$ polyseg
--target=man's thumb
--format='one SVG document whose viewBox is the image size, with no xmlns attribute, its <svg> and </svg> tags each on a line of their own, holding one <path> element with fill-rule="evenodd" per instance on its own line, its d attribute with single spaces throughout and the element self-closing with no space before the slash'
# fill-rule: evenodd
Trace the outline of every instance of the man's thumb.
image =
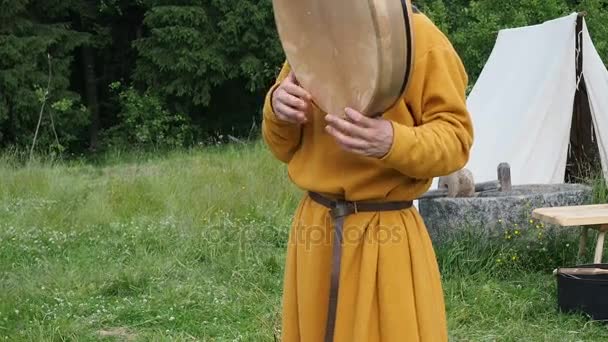
<svg viewBox="0 0 608 342">
<path fill-rule="evenodd" d="M 300 85 L 296 77 L 294 72 L 292 71 L 290 71 L 290 73 L 288 75 L 289 80 L 295 84 L 299 86 Z"/>
</svg>

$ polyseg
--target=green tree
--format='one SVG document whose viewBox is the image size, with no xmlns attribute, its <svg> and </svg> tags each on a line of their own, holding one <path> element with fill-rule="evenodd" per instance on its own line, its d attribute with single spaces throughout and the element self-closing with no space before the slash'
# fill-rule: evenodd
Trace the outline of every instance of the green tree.
<svg viewBox="0 0 608 342">
<path fill-rule="evenodd" d="M 471 84 L 475 82 L 486 62 L 494 46 L 499 30 L 507 28 L 538 24 L 544 21 L 554 19 L 572 12 L 565 0 L 516 0 L 505 2 L 493 0 L 478 0 L 474 1 L 454 0 L 426 0 L 424 4 L 431 17 L 438 22 L 439 27 L 445 30 L 463 60 L 471 79 Z"/>
<path fill-rule="evenodd" d="M 0 0 L 0 148 L 12 145 L 29 147 L 38 126 L 39 114 L 43 108 L 38 139 L 39 151 L 49 147 L 54 151 L 66 148 L 70 151 L 94 150 L 109 144 L 141 147 L 167 145 L 176 146 L 202 139 L 204 134 L 248 134 L 252 124 L 260 120 L 260 110 L 265 93 L 277 74 L 284 57 L 276 31 L 271 0 L 243 0 L 238 2 L 219 0 Z M 601 56 L 608 56 L 608 0 L 517 0 L 506 2 L 491 0 L 414 0 L 415 4 L 446 33 L 463 59 L 473 85 L 492 51 L 498 31 L 504 28 L 536 24 L 577 11 L 586 11 L 591 35 Z M 191 135 L 193 130 L 199 133 L 198 137 Z"/>
<path fill-rule="evenodd" d="M 88 123 L 85 111 L 81 105 L 78 93 L 70 90 L 70 72 L 73 50 L 87 38 L 70 29 L 66 23 L 53 20 L 54 16 L 69 10 L 65 2 L 60 0 L 46 1 L 23 0 L 9 1 L 3 0 L 0 15 L 0 88 L 0 143 L 5 146 L 10 145 L 26 146 L 31 144 L 37 125 L 40 109 L 43 103 L 47 104 L 43 113 L 39 141 L 41 146 L 53 146 L 60 149 L 64 147 L 56 145 L 55 133 L 50 127 L 54 124 L 61 145 L 66 145 L 77 141 L 82 130 Z"/>
<path fill-rule="evenodd" d="M 112 95 L 108 90 L 109 85 L 118 79 L 122 80 L 129 77 L 132 71 L 135 57 L 130 46 L 131 42 L 141 34 L 143 11 L 141 0 L 73 0 L 71 16 L 74 28 L 87 34 L 88 39 L 82 44 L 76 52 L 79 61 L 78 80 L 80 91 L 86 101 L 88 110 L 90 114 L 90 122 L 88 143 L 91 150 L 97 150 L 100 146 L 99 135 L 105 125 L 115 124 L 116 113 L 119 109 L 111 103 L 109 99 Z"/>
<path fill-rule="evenodd" d="M 578 2 L 577 0 L 572 9 L 581 12 L 587 12 L 587 22 L 591 37 L 598 52 L 603 59 L 604 57 L 604 62 L 608 63 L 608 38 L 608 1 L 604 0 L 583 0 Z"/>
<path fill-rule="evenodd" d="M 172 112 L 186 113 L 205 130 L 226 129 L 233 125 L 248 123 L 256 116 L 261 94 L 275 75 L 283 58 L 281 48 L 276 35 L 270 0 L 246 0 L 235 3 L 218 0 L 195 0 L 173 1 L 151 0 L 146 2 L 147 10 L 145 17 L 146 35 L 134 43 L 139 56 L 134 77 L 143 88 L 154 89 L 156 93 L 167 105 Z"/>
</svg>

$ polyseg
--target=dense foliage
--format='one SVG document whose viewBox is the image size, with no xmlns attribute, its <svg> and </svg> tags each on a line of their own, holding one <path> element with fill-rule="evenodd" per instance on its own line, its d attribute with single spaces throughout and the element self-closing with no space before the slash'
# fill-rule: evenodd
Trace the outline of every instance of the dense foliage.
<svg viewBox="0 0 608 342">
<path fill-rule="evenodd" d="M 38 127 L 36 151 L 45 153 L 94 151 L 111 147 L 126 148 L 168 147 L 194 144 L 222 136 L 245 136 L 257 130 L 263 96 L 283 61 L 282 49 L 276 34 L 271 0 L 243 0 L 238 2 L 208 0 L 0 0 L 0 147 L 30 148 Z M 607 0 L 516 0 L 505 2 L 490 0 L 421 0 L 414 2 L 448 35 L 463 58 L 473 83 L 492 49 L 497 32 L 501 28 L 533 24 L 577 11 L 586 11 L 592 36 L 602 56 L 608 53 Z"/>
</svg>

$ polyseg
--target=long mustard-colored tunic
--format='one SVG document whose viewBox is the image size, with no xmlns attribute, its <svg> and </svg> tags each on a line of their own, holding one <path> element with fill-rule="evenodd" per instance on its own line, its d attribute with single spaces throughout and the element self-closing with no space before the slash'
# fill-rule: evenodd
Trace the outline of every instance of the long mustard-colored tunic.
<svg viewBox="0 0 608 342">
<path fill-rule="evenodd" d="M 395 201 L 415 199 L 430 187 L 433 178 L 456 171 L 466 165 L 473 140 L 472 122 L 466 107 L 465 91 L 468 79 L 461 60 L 446 37 L 424 14 L 414 14 L 415 50 L 414 69 L 410 85 L 403 99 L 381 117 L 392 122 L 394 137 L 390 151 L 383 158 L 363 157 L 343 151 L 325 130 L 324 114 L 316 106 L 306 125 L 299 125 L 282 122 L 275 116 L 271 103 L 271 94 L 291 70 L 287 62 L 268 93 L 263 111 L 262 135 L 269 149 L 280 161 L 287 163 L 289 177 L 298 187 L 330 196 L 360 201 Z M 348 216 L 345 221 L 339 292 L 334 338 L 338 342 L 381 342 L 447 341 L 447 326 L 441 279 L 432 244 L 423 221 L 416 207 L 398 211 L 362 212 Z M 330 281 L 332 246 L 332 223 L 327 208 L 304 196 L 295 213 L 288 244 L 284 284 L 282 327 L 282 342 L 322 342 L 325 332 Z"/>
</svg>

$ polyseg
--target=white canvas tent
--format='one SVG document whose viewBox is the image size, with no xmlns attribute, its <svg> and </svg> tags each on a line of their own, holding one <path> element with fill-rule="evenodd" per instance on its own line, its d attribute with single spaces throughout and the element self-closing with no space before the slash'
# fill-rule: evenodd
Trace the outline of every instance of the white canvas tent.
<svg viewBox="0 0 608 342">
<path fill-rule="evenodd" d="M 467 169 L 472 171 L 476 182 L 496 180 L 496 168 L 499 163 L 507 162 L 511 165 L 512 184 L 547 184 L 564 182 L 572 121 L 574 99 L 580 77 L 576 73 L 576 65 L 579 49 L 576 45 L 576 26 L 578 13 L 573 14 L 537 25 L 501 30 L 491 54 L 467 100 L 474 124 L 475 139 Z M 581 46 L 583 50 L 583 73 L 604 174 L 608 180 L 608 72 L 593 44 L 583 17 Z M 438 182 L 434 179 L 433 190 Z"/>
</svg>

